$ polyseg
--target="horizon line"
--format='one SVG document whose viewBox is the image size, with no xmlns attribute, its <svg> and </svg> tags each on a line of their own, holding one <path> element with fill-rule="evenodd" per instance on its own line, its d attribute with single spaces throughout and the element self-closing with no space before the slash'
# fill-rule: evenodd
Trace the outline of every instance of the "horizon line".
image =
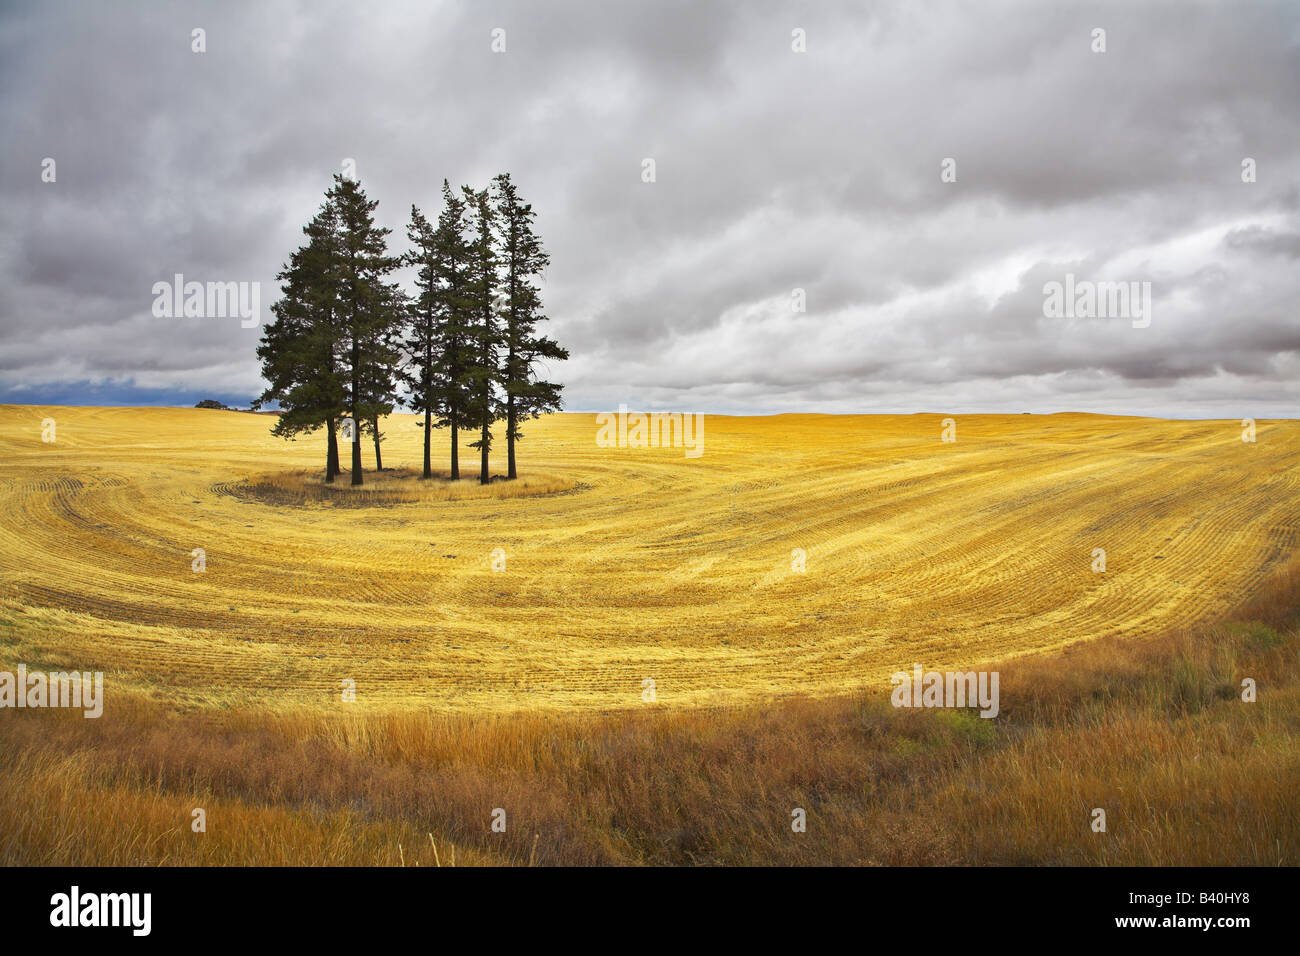
<svg viewBox="0 0 1300 956">
<path fill-rule="evenodd" d="M 1173 421 L 1234 421 L 1244 417 L 1257 421 L 1300 421 L 1300 417 L 1229 416 L 1225 417 L 1172 416 L 1149 413 L 1094 411 L 1067 409 L 1052 411 L 972 411 L 930 410 L 896 411 L 800 411 L 758 412 L 720 412 L 704 410 L 680 411 L 675 409 L 626 407 L 629 414 L 662 414 L 705 415 L 729 418 L 749 418 L 795 416 L 847 417 L 895 417 L 933 415 L 954 415 L 992 417 L 1078 415 L 1112 418 L 1134 418 Z M 243 414 L 280 414 L 280 409 L 253 410 L 234 406 L 217 409 L 186 405 L 164 404 L 138 405 L 123 404 L 41 403 L 0 402 L 0 408 L 72 408 L 137 410 L 170 409 L 212 413 L 225 411 Z M 563 409 L 546 415 L 585 415 L 618 414 L 618 409 Z M 418 416 L 423 413 L 401 408 L 388 413 Z"/>
</svg>

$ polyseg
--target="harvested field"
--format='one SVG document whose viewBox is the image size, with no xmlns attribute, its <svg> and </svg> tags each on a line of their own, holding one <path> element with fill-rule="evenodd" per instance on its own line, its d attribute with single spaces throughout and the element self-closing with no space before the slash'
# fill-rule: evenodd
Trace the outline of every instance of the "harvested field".
<svg viewBox="0 0 1300 956">
<path fill-rule="evenodd" d="M 206 410 L 2 406 L 0 415 L 0 626 L 7 629 L 0 665 L 104 670 L 110 695 L 114 686 L 186 709 L 247 703 L 271 709 L 337 709 L 343 680 L 355 680 L 358 711 L 414 708 L 438 711 L 582 710 L 642 707 L 643 680 L 654 679 L 658 707 L 742 702 L 791 695 L 825 696 L 881 686 L 896 669 L 976 664 L 1108 636 L 1141 636 L 1215 617 L 1248 599 L 1296 545 L 1300 516 L 1300 423 L 1260 421 L 1256 443 L 1242 442 L 1239 421 L 1164 421 L 1087 415 L 957 416 L 957 442 L 940 441 L 942 415 L 707 417 L 703 457 L 688 459 L 681 448 L 600 448 L 593 415 L 562 414 L 529 424 L 520 451 L 520 481 L 477 485 L 473 450 L 463 446 L 464 481 L 419 480 L 420 435 L 415 416 L 395 415 L 384 424 L 386 472 L 357 489 L 322 484 L 323 438 L 287 442 L 269 435 L 270 416 Z M 436 433 L 435 468 L 446 469 L 446 435 Z M 57 441 L 41 442 L 45 418 L 56 420 Z M 1096 548 L 1106 550 L 1106 572 L 1092 571 Z M 806 572 L 792 570 L 793 550 L 806 553 Z M 192 571 L 192 551 L 202 548 L 207 569 Z M 493 571 L 493 550 L 504 551 L 504 570 Z"/>
</svg>

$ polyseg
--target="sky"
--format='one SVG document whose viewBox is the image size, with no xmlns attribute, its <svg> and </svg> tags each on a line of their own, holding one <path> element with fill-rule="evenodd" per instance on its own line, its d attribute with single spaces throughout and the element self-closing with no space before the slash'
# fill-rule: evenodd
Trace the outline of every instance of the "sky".
<svg viewBox="0 0 1300 956">
<path fill-rule="evenodd" d="M 279 293 L 275 278 L 332 181 L 349 160 L 401 252 L 412 203 L 436 218 L 442 180 L 479 186 L 506 170 L 532 207 L 551 262 L 542 286 L 550 332 L 572 355 L 546 368 L 571 410 L 658 409 L 711 413 L 1084 411 L 1186 418 L 1296 417 L 1300 395 L 1300 3 L 833 2 L 401 3 L 2 3 L 0 8 L 0 403 L 187 405 L 208 397 L 244 406 L 264 388 L 255 351 L 262 330 L 235 317 L 155 317 L 153 285 L 163 280 L 259 283 L 262 322 Z M 1147 315 L 1049 314 L 1046 289 L 1070 275 L 1073 283 L 1150 283 Z"/>
</svg>

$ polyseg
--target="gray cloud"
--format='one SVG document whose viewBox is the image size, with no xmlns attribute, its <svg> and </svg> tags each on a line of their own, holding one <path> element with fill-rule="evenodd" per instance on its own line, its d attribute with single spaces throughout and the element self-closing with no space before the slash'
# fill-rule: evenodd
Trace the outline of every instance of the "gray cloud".
<svg viewBox="0 0 1300 956">
<path fill-rule="evenodd" d="M 436 214 L 441 180 L 481 183 L 508 169 L 535 207 L 552 262 L 544 292 L 555 335 L 574 355 L 556 369 L 574 409 L 646 403 L 718 411 L 1102 410 L 1133 414 L 1293 416 L 1298 403 L 1300 179 L 1300 11 L 1288 3 L 969 5 L 745 3 L 495 4 L 45 4 L 7 7 L 0 15 L 1 120 L 9 133 L 0 168 L 0 397 L 16 388 L 106 382 L 129 389 L 257 394 L 256 332 L 232 320 L 158 320 L 150 314 L 152 284 L 182 272 L 189 280 L 261 281 L 264 315 L 275 295 L 274 277 L 344 158 L 351 158 L 399 246 L 412 201 Z M 1042 285 L 1065 276 L 1152 282 L 1153 323 L 1044 318 Z M 507 30 L 507 53 L 489 51 L 492 28 Z M 207 53 L 190 52 L 192 28 L 207 30 Z M 57 183 L 40 182 L 42 158 L 57 160 Z M 808 53 L 790 51 L 793 28 L 807 30 Z M 1107 29 L 1107 52 L 1090 51 L 1092 28 Z M 957 182 L 939 181 L 944 157 L 957 160 Z M 640 182 L 644 157 L 656 159 L 658 181 Z M 1257 161 L 1258 181 L 1241 182 L 1242 158 Z M 792 289 L 806 290 L 808 312 L 791 311 Z"/>
</svg>

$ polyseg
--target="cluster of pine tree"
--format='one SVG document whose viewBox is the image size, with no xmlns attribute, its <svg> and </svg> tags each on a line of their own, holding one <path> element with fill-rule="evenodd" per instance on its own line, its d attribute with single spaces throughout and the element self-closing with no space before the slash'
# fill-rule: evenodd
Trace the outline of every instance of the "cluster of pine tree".
<svg viewBox="0 0 1300 956">
<path fill-rule="evenodd" d="M 568 358 L 568 351 L 536 330 L 544 317 L 537 280 L 549 261 L 534 230 L 535 214 L 505 173 L 496 176 L 488 190 L 442 184 L 443 209 L 435 225 L 413 204 L 407 233 L 412 247 L 405 255 L 389 255 L 386 239 L 392 230 L 375 225 L 376 205 L 355 180 L 336 174 L 319 212 L 303 229 L 306 239 L 280 272 L 281 294 L 257 351 L 268 386 L 253 407 L 277 401 L 281 412 L 272 433 L 288 438 L 324 427 L 327 431 L 326 481 L 340 475 L 338 433 L 345 421 L 344 438 L 351 438 L 351 484 L 362 485 L 361 446 L 363 432 L 373 436 L 377 470 L 382 470 L 380 419 L 402 402 L 423 415 L 424 444 L 423 477 L 431 477 L 431 428 L 450 428 L 450 477 L 459 479 L 458 444 L 461 431 L 477 435 L 471 446 L 480 450 L 480 483 L 488 483 L 494 424 L 505 420 L 509 479 L 517 478 L 515 444 L 522 437 L 521 422 L 561 407 L 561 385 L 538 379 L 537 361 Z M 414 294 L 407 293 L 391 276 L 405 266 L 415 267 Z"/>
</svg>

